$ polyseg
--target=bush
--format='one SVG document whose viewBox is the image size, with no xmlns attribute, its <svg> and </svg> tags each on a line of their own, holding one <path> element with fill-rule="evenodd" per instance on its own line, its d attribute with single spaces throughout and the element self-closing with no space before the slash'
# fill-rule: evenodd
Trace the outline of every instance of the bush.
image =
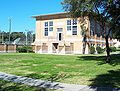
<svg viewBox="0 0 120 91">
<path fill-rule="evenodd" d="M 97 46 L 96 49 L 98 54 L 102 53 L 102 48 L 99 46 Z"/>
<path fill-rule="evenodd" d="M 94 54 L 95 52 L 95 48 L 96 47 L 92 46 L 90 48 L 90 54 Z"/>
<path fill-rule="evenodd" d="M 116 47 L 110 47 L 110 52 L 116 52 L 117 51 Z"/>
<path fill-rule="evenodd" d="M 22 53 L 29 53 L 33 52 L 33 51 L 32 47 L 26 46 L 22 46 L 24 47 L 18 47 L 16 50 L 17 52 Z"/>
</svg>

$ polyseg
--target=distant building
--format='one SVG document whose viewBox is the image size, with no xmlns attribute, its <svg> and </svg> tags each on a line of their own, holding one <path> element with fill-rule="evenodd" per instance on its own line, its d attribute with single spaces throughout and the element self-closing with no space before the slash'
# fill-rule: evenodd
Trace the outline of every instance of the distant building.
<svg viewBox="0 0 120 91">
<path fill-rule="evenodd" d="M 36 44 L 35 52 L 38 53 L 47 53 L 51 54 L 54 53 L 63 54 L 80 53 L 80 54 L 82 53 L 83 45 L 83 38 L 81 34 L 81 30 L 80 25 L 82 24 L 78 21 L 80 21 L 80 18 L 76 19 L 69 18 L 67 13 L 57 13 L 53 14 L 41 15 L 31 17 L 36 18 L 36 29 L 35 46 Z M 105 41 L 103 33 L 101 30 L 101 28 L 98 22 L 96 22 L 93 20 L 91 20 L 87 17 L 86 16 L 85 23 L 86 21 L 85 26 L 88 27 L 89 33 L 89 39 L 87 39 L 88 42 L 86 48 L 86 52 L 84 53 L 88 54 L 89 52 L 89 47 L 91 46 L 95 46 L 105 47 Z M 110 46 L 113 46 L 112 33 L 110 33 L 110 39 L 109 37 Z M 108 27 L 106 27 L 106 32 L 108 31 Z"/>
</svg>

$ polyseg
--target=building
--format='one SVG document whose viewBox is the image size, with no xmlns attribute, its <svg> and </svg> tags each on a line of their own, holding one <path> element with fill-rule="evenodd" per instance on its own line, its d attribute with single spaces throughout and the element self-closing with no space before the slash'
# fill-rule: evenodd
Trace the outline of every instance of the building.
<svg viewBox="0 0 120 91">
<path fill-rule="evenodd" d="M 56 13 L 54 14 L 40 15 L 36 16 L 32 16 L 32 18 L 36 18 L 36 31 L 35 46 L 36 44 L 35 52 L 38 53 L 44 53 L 53 54 L 51 53 L 66 54 L 77 53 L 81 54 L 82 53 L 83 45 L 83 38 L 81 34 L 81 27 L 80 29 L 81 22 L 80 22 L 82 18 L 74 19 L 68 17 L 68 13 Z M 87 39 L 88 43 L 86 47 L 86 49 L 85 53 L 88 54 L 89 52 L 89 47 L 92 46 L 99 46 L 104 47 L 105 45 L 105 41 L 103 33 L 102 34 L 101 29 L 99 23 L 98 23 L 93 20 L 90 20 L 87 16 L 84 21 L 85 26 L 88 28 L 89 34 L 89 38 Z M 110 46 L 113 46 L 112 33 L 110 33 L 110 39 L 109 37 Z M 106 31 L 108 31 L 108 27 L 106 27 Z"/>
</svg>

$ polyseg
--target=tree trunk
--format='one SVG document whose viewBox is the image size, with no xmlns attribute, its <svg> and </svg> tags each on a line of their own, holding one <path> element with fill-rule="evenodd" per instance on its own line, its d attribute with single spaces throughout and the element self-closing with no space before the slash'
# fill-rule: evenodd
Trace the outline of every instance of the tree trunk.
<svg viewBox="0 0 120 91">
<path fill-rule="evenodd" d="M 107 58 L 106 63 L 110 63 L 110 51 L 108 39 L 108 34 L 105 38 L 106 42 L 106 46 L 107 50 L 106 49 L 107 54 Z"/>
<path fill-rule="evenodd" d="M 84 37 L 83 40 L 83 54 L 85 54 L 86 44 L 86 37 Z"/>
</svg>

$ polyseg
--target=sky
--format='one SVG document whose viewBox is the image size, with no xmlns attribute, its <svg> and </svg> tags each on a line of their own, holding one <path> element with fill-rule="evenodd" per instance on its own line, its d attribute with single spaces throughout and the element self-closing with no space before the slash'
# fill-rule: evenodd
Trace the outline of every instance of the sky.
<svg viewBox="0 0 120 91">
<path fill-rule="evenodd" d="M 35 21 L 36 23 L 35 19 L 30 17 L 30 16 L 39 15 L 47 14 L 56 13 L 64 12 L 64 10 L 62 8 L 61 2 L 64 0 L 0 0 L 0 30 L 3 31 L 8 32 L 9 30 L 9 19 L 7 18 L 12 17 L 13 17 L 11 21 L 12 25 L 12 27 L 11 31 L 14 32 L 25 32 L 25 29 L 28 29 L 29 31 L 33 30 L 35 33 Z"/>
</svg>

